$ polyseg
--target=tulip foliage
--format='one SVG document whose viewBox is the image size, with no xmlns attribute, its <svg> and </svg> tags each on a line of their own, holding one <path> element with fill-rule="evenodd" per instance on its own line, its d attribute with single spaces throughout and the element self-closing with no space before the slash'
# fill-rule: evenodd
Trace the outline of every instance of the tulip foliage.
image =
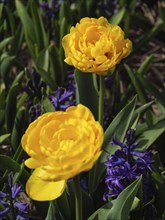
<svg viewBox="0 0 165 220">
<path fill-rule="evenodd" d="M 20 1 L 0 0 L 0 7 L 0 153 L 0 219 L 11 219 L 82 220 L 103 220 L 165 219 L 165 185 L 164 168 L 165 154 L 163 142 L 165 135 L 165 106 L 163 76 L 163 36 L 165 29 L 165 12 L 162 2 L 151 1 L 152 6 L 146 1 L 128 1 L 60 0 L 38 0 Z M 149 20 L 154 10 L 155 16 Z"/>
</svg>

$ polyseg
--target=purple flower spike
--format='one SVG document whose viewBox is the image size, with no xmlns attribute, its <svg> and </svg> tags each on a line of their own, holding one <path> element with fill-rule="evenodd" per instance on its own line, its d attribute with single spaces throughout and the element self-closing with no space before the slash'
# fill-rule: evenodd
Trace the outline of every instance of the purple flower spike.
<svg viewBox="0 0 165 220">
<path fill-rule="evenodd" d="M 115 137 L 113 139 L 111 143 L 119 146 L 121 149 L 117 150 L 114 154 L 107 158 L 107 161 L 105 162 L 106 170 L 105 185 L 106 183 L 106 191 L 103 196 L 103 200 L 107 202 L 108 197 L 115 198 L 119 195 L 121 191 L 134 181 L 141 175 L 143 176 L 143 182 L 147 182 L 144 180 L 147 178 L 147 174 L 152 171 L 151 166 L 153 162 L 150 157 L 150 153 L 146 151 L 142 152 L 135 151 L 135 146 L 136 148 L 137 144 L 135 141 L 135 130 L 131 129 L 129 129 L 126 133 L 125 137 L 126 141 L 123 143 Z"/>
<path fill-rule="evenodd" d="M 29 210 L 28 204 L 21 202 L 18 200 L 19 194 L 21 191 L 21 185 L 20 187 L 17 183 L 13 184 L 13 175 L 12 173 L 8 175 L 8 183 L 5 188 L 6 192 L 4 192 L 0 191 L 0 203 L 4 206 L 4 210 L 0 211 L 0 219 L 4 219 L 9 212 L 14 208 L 14 213 L 16 213 L 16 219 L 21 220 L 27 220 L 29 219 L 24 217 L 28 212 L 28 208 Z"/>
<path fill-rule="evenodd" d="M 56 90 L 55 95 L 52 95 L 52 93 L 49 97 L 51 102 L 56 110 L 60 110 L 65 111 L 68 107 L 76 104 L 75 96 L 76 90 L 75 83 L 73 77 L 73 73 L 69 73 L 67 78 L 66 81 L 67 81 L 66 85 L 63 86 L 65 87 L 60 87 Z"/>
</svg>

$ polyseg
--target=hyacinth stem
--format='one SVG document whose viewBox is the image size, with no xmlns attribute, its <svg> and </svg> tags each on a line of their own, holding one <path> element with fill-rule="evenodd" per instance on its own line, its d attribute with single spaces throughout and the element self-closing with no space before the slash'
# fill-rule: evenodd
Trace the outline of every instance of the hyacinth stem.
<svg viewBox="0 0 165 220">
<path fill-rule="evenodd" d="M 99 107 L 98 112 L 98 119 L 101 125 L 103 125 L 103 118 L 104 104 L 104 76 L 99 76 L 99 87 L 100 85 L 99 94 L 99 104 L 98 109 Z"/>
<path fill-rule="evenodd" d="M 76 216 L 76 220 L 80 220 L 84 219 L 82 217 L 82 196 L 81 192 L 80 183 L 79 176 L 76 176 L 73 178 L 75 190 L 75 206 Z"/>
</svg>

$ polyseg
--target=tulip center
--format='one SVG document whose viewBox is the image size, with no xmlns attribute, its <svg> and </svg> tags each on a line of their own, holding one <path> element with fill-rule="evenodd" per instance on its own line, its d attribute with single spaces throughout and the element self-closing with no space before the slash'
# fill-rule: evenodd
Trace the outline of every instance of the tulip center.
<svg viewBox="0 0 165 220">
<path fill-rule="evenodd" d="M 87 27 L 86 34 L 86 41 L 94 45 L 95 45 L 96 42 L 100 39 L 100 35 L 96 28 L 97 27 L 89 27 L 88 29 Z"/>
<path fill-rule="evenodd" d="M 106 52 L 105 55 L 108 59 L 111 59 L 112 57 L 112 53 L 110 52 Z"/>
</svg>

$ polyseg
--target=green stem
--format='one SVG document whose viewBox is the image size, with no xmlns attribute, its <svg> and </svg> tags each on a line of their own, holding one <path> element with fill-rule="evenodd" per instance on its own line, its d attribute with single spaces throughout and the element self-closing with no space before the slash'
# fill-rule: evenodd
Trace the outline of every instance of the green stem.
<svg viewBox="0 0 165 220">
<path fill-rule="evenodd" d="M 98 112 L 98 119 L 101 125 L 103 125 L 103 118 L 104 104 L 104 76 L 99 76 L 99 80 L 100 82 L 99 87 L 100 85 L 99 96 L 99 106 L 98 109 L 99 107 Z"/>
<path fill-rule="evenodd" d="M 79 176 L 75 176 L 73 179 L 75 188 L 75 203 L 76 209 L 75 207 L 76 213 L 76 220 L 80 220 L 84 219 L 82 217 L 82 198 L 80 185 Z"/>
</svg>

